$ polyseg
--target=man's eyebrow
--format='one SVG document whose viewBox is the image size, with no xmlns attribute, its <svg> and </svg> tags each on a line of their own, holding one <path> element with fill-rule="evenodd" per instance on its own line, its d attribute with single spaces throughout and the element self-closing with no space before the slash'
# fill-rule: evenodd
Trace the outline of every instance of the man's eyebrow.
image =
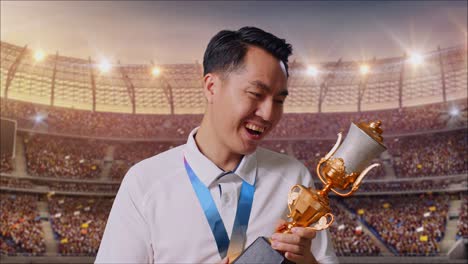
<svg viewBox="0 0 468 264">
<path fill-rule="evenodd" d="M 271 92 L 272 88 L 263 82 L 259 80 L 255 80 L 257 81 L 253 81 L 249 82 L 250 84 L 259 88 L 266 91 L 267 92 Z M 283 96 L 288 96 L 289 93 L 287 89 L 283 89 L 276 95 Z"/>
</svg>

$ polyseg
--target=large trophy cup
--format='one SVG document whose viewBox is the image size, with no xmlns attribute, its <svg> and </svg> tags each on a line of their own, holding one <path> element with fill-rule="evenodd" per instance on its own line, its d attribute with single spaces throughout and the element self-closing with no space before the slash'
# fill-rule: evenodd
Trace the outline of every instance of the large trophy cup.
<svg viewBox="0 0 468 264">
<path fill-rule="evenodd" d="M 316 169 L 316 173 L 324 185 L 323 189 L 318 191 L 311 187 L 306 187 L 302 185 L 296 185 L 291 188 L 288 197 L 289 218 L 290 218 L 283 230 L 279 230 L 279 232 L 290 233 L 293 227 L 305 227 L 317 231 L 326 229 L 333 223 L 334 218 L 329 205 L 328 193 L 331 191 L 339 196 L 346 197 L 352 195 L 359 187 L 363 179 L 368 172 L 375 167 L 380 165 L 376 163 L 369 166 L 372 160 L 380 155 L 386 148 L 383 144 L 382 131 L 380 127 L 381 121 L 368 123 L 361 122 L 357 124 L 352 123 L 350 127 L 348 135 L 341 145 L 342 136 L 339 132 L 337 141 L 331 151 L 323 158 L 319 162 Z M 264 237 L 260 237 L 252 243 L 233 263 L 238 264 L 265 263 L 293 263 L 288 260 L 279 252 L 271 248 L 269 239 Z M 351 188 L 347 193 L 343 193 L 335 189 L 344 191 Z"/>
</svg>

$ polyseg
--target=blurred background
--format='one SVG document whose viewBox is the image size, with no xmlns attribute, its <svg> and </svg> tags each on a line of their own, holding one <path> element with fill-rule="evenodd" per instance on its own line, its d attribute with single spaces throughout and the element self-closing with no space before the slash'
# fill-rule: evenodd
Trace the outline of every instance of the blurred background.
<svg viewBox="0 0 468 264">
<path fill-rule="evenodd" d="M 351 198 L 331 197 L 331 203 L 336 219 L 330 230 L 337 254 L 342 263 L 465 263 L 468 234 L 467 72 L 467 3 L 463 1 L 387 1 L 380 3 L 362 1 L 314 2 L 288 1 L 228 2 L 124 2 L 1 1 L 0 84 L 1 107 L 0 212 L 0 257 L 2 262 L 43 263 L 78 262 L 93 263 L 114 197 L 127 170 L 137 162 L 184 143 L 190 131 L 201 122 L 205 101 L 201 87 L 203 52 L 210 38 L 221 29 L 237 29 L 246 25 L 259 27 L 288 40 L 295 50 L 290 62 L 289 94 L 281 122 L 263 143 L 263 147 L 298 158 L 309 168 L 315 178 L 315 165 L 334 145 L 338 132 L 347 132 L 351 122 L 382 120 L 383 138 L 388 150 L 374 161 L 383 165 L 370 173 L 357 193 Z M 316 177 L 316 188 L 323 188 Z"/>
</svg>

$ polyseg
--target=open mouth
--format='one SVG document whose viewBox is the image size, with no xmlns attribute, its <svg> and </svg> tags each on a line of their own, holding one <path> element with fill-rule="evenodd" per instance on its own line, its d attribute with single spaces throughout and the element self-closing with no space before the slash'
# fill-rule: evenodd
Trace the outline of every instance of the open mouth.
<svg viewBox="0 0 468 264">
<path fill-rule="evenodd" d="M 262 135 L 262 134 L 265 130 L 265 128 L 249 123 L 248 122 L 245 126 L 246 129 L 249 134 L 253 136 L 258 137 Z"/>
</svg>

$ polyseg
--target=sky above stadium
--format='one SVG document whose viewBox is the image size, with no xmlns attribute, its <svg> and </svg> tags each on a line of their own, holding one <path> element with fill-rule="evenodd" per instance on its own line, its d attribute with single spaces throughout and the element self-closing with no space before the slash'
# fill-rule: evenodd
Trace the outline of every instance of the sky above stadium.
<svg viewBox="0 0 468 264">
<path fill-rule="evenodd" d="M 306 63 L 336 61 L 341 57 L 345 60 L 355 60 L 399 56 L 405 52 L 418 51 L 425 52 L 437 49 L 439 44 L 442 48 L 467 43 L 467 1 L 335 1 L 331 2 L 307 1 L 189 1 L 139 1 L 92 1 L 5 1 L 1 0 L 1 41 L 42 50 L 47 53 L 59 52 L 63 56 L 98 59 L 105 58 L 113 62 L 119 60 L 124 64 L 147 64 L 152 60 L 159 64 L 201 62 L 208 40 L 221 29 L 237 29 L 243 26 L 256 26 L 286 39 L 294 48 L 293 58 Z"/>
</svg>

